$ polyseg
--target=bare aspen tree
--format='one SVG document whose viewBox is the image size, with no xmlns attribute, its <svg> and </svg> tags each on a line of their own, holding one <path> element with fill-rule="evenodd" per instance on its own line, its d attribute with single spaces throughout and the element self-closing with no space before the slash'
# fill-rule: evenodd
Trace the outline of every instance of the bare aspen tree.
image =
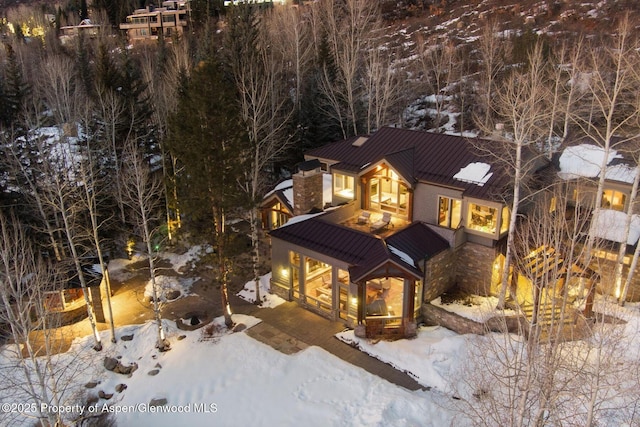
<svg viewBox="0 0 640 427">
<path fill-rule="evenodd" d="M 389 123 L 393 117 L 397 117 L 403 97 L 403 83 L 406 81 L 401 70 L 394 68 L 392 63 L 394 55 L 394 51 L 375 46 L 364 53 L 366 105 L 366 120 L 364 132 L 370 133 Z"/>
<path fill-rule="evenodd" d="M 29 123 L 30 132 L 24 137 L 13 142 L 14 147 L 21 143 L 26 143 L 33 152 L 27 163 L 19 157 L 19 152 L 11 150 L 13 161 L 22 178 L 27 180 L 30 191 L 37 195 L 35 199 L 49 231 L 53 231 L 53 223 L 59 228 L 59 232 L 73 264 L 84 295 L 88 317 L 94 337 L 96 350 L 102 350 L 101 339 L 97 329 L 95 315 L 90 292 L 82 265 L 82 249 L 87 237 L 82 233 L 82 225 L 78 222 L 82 209 L 79 203 L 78 195 L 79 187 L 76 174 L 77 148 L 70 139 L 64 136 L 50 141 L 51 135 L 42 135 L 37 120 Z M 62 244 L 50 234 L 54 248 Z M 55 255 L 60 257 L 62 252 L 60 249 Z"/>
<path fill-rule="evenodd" d="M 478 47 L 479 57 L 481 68 L 479 77 L 480 81 L 480 103 L 482 107 L 482 114 L 476 118 L 477 124 L 483 129 L 493 129 L 494 100 L 500 75 L 503 71 L 504 63 L 507 50 L 507 43 L 499 34 L 499 27 L 496 21 L 490 19 L 483 28 Z"/>
<path fill-rule="evenodd" d="M 11 179 L 15 181 L 17 186 L 22 189 L 27 199 L 33 203 L 40 217 L 42 230 L 47 236 L 49 240 L 49 246 L 58 262 L 67 256 L 58 231 L 57 216 L 50 210 L 43 192 L 43 176 L 36 170 L 30 167 L 35 159 L 30 155 L 31 151 L 33 139 L 27 138 L 13 138 L 12 136 L 5 142 L 6 152 L 5 150 L 6 158 L 2 161 L 10 175 Z"/>
<path fill-rule="evenodd" d="M 590 102 L 586 110 L 578 111 L 573 115 L 573 120 L 584 134 L 595 144 L 602 148 L 603 152 L 597 184 L 592 222 L 592 229 L 587 237 L 585 255 L 585 264 L 590 264 L 596 239 L 595 227 L 601 214 L 607 167 L 614 150 L 625 143 L 637 133 L 631 129 L 637 123 L 640 112 L 637 101 L 638 97 L 637 82 L 632 71 L 640 65 L 637 36 L 632 30 L 631 22 L 625 17 L 617 28 L 616 33 L 605 39 L 603 46 L 593 46 L 588 50 L 589 54 L 581 64 L 580 72 L 588 76 L 588 86 Z"/>
<path fill-rule="evenodd" d="M 120 176 L 122 167 L 122 160 L 120 157 L 118 146 L 120 142 L 118 138 L 118 127 L 122 117 L 127 108 L 117 94 L 112 91 L 101 87 L 96 88 L 97 99 L 96 104 L 98 120 L 103 141 L 109 145 L 114 164 L 115 175 Z M 124 196 L 124 191 L 119 180 L 115 184 L 116 194 L 116 198 L 120 212 L 120 220 L 124 225 L 126 222 L 125 206 L 122 201 Z"/>
<path fill-rule="evenodd" d="M 269 29 L 249 7 L 243 7 L 231 21 L 226 42 L 231 69 L 239 95 L 241 116 L 247 131 L 249 142 L 245 155 L 245 179 L 239 185 L 248 196 L 253 257 L 253 273 L 256 289 L 256 305 L 261 303 L 259 280 L 260 251 L 259 246 L 259 205 L 268 184 L 267 168 L 287 151 L 293 141 L 287 131 L 287 126 L 293 114 L 293 105 L 288 96 L 288 88 L 285 84 L 284 60 L 268 41 L 275 36 L 269 33 Z"/>
<path fill-rule="evenodd" d="M 497 150 L 491 147 L 478 147 L 499 159 L 506 167 L 512 176 L 513 191 L 510 195 L 510 205 L 509 227 L 504 264 L 502 274 L 498 299 L 498 308 L 503 308 L 508 289 L 516 226 L 521 202 L 527 194 L 523 194 L 527 176 L 535 166 L 538 152 L 535 145 L 544 134 L 547 114 L 547 106 L 545 100 L 548 99 L 546 74 L 541 45 L 537 44 L 529 55 L 528 64 L 521 69 L 512 71 L 493 98 L 494 109 L 498 118 L 504 122 L 506 134 L 498 144 Z"/>
<path fill-rule="evenodd" d="M 299 112 L 301 108 L 302 86 L 312 58 L 313 50 L 313 44 L 310 38 L 308 19 L 303 14 L 300 8 L 290 7 L 279 7 L 271 9 L 264 17 L 264 24 L 268 32 L 272 49 L 278 51 L 285 68 L 286 75 L 290 75 L 293 80 L 293 101 L 295 111 Z"/>
<path fill-rule="evenodd" d="M 473 425 L 493 426 L 498 425 L 522 426 L 561 425 L 573 426 L 598 425 L 611 416 L 617 425 L 634 424 L 637 420 L 633 403 L 637 398 L 637 378 L 638 358 L 631 350 L 623 332 L 625 326 L 615 320 L 616 311 L 608 311 L 596 321 L 584 319 L 575 303 L 580 280 L 593 277 L 594 272 L 582 265 L 583 253 L 582 236 L 588 228 L 589 213 L 572 208 L 564 183 L 540 197 L 521 225 L 515 244 L 520 297 L 539 302 L 533 313 L 506 321 L 490 324 L 493 331 L 500 329 L 504 332 L 487 331 L 485 336 L 475 339 L 466 358 L 470 363 L 463 368 L 464 385 L 455 391 L 460 399 L 454 404 L 464 418 Z"/>
<path fill-rule="evenodd" d="M 191 61 L 188 54 L 188 41 L 184 38 L 162 47 L 164 56 L 160 58 L 158 49 L 148 49 L 144 51 L 141 60 L 141 72 L 153 106 L 151 119 L 157 133 L 162 159 L 162 170 L 167 196 L 165 202 L 168 240 L 172 242 L 175 232 L 181 225 L 176 180 L 177 159 L 166 149 L 166 142 L 169 117 L 177 110 L 178 93 L 182 84 L 181 79 L 188 77 L 191 69 Z M 162 66 L 158 67 L 158 61 L 162 61 Z"/>
<path fill-rule="evenodd" d="M 640 242 L 636 242 L 636 247 L 627 275 L 623 277 L 627 244 L 638 203 L 638 190 L 640 186 L 640 166 L 636 166 L 634 176 L 631 192 L 628 198 L 624 226 L 624 230 L 622 233 L 623 241 L 619 243 L 619 247 L 616 262 L 614 275 L 615 285 L 615 297 L 618 298 L 618 302 L 621 306 L 625 305 L 630 285 L 634 275 L 639 253 Z M 640 165 L 640 148 L 633 155 L 636 165 Z"/>
<path fill-rule="evenodd" d="M 100 235 L 100 228 L 105 224 L 101 218 L 100 205 L 98 201 L 104 194 L 104 179 L 100 178 L 98 162 L 95 158 L 96 155 L 90 147 L 90 137 L 86 134 L 83 141 L 78 142 L 84 146 L 79 147 L 82 154 L 82 158 L 77 166 L 78 179 L 80 180 L 82 187 L 79 197 L 82 205 L 86 210 L 90 222 L 87 226 L 87 233 L 95 250 L 98 261 L 105 283 L 105 290 L 111 334 L 111 342 L 116 343 L 115 324 L 113 314 L 111 299 L 111 282 L 102 249 L 102 244 L 103 240 Z M 84 124 L 85 129 L 89 129 L 87 113 L 87 120 Z M 88 107 L 84 110 L 88 113 L 91 110 Z"/>
<path fill-rule="evenodd" d="M 78 153 L 78 148 L 71 143 L 66 137 L 57 145 L 57 154 L 49 150 L 41 152 L 48 153 L 49 158 L 43 159 L 43 175 L 48 179 L 47 202 L 59 216 L 63 226 L 62 230 L 67 242 L 67 246 L 82 289 L 87 309 L 88 319 L 94 336 L 95 344 L 94 349 L 98 351 L 102 349 L 101 337 L 98 332 L 92 298 L 82 263 L 82 249 L 86 241 L 86 237 L 83 232 L 83 225 L 77 221 L 82 210 L 78 193 L 80 185 L 77 181 L 75 157 Z"/>
<path fill-rule="evenodd" d="M 364 0 L 348 0 L 337 3 L 332 1 L 324 0 L 314 4 L 313 13 L 318 13 L 326 35 L 332 57 L 334 61 L 335 71 L 324 67 L 320 86 L 323 94 L 328 101 L 325 112 L 340 125 L 344 138 L 361 133 L 362 120 L 361 107 L 364 86 L 363 81 L 364 52 L 373 48 L 375 44 L 373 38 L 381 27 L 380 15 L 377 3 Z"/>
<path fill-rule="evenodd" d="M 445 106 L 449 104 L 451 95 L 450 92 L 455 81 L 460 78 L 459 72 L 460 62 L 458 55 L 457 48 L 451 40 L 445 40 L 441 43 L 435 46 L 428 45 L 426 41 L 420 38 L 416 42 L 417 49 L 420 60 L 421 70 L 425 83 L 433 94 L 434 105 L 435 109 L 435 118 L 433 126 L 439 133 L 441 131 L 442 117 Z"/>
<path fill-rule="evenodd" d="M 53 54 L 46 58 L 41 68 L 42 72 L 39 76 L 39 81 L 36 88 L 40 92 L 46 106 L 53 115 L 59 125 L 70 124 L 75 120 L 80 94 L 74 78 L 70 77 L 74 75 L 74 65 L 72 60 L 65 56 Z"/>
<path fill-rule="evenodd" d="M 45 311 L 45 294 L 49 291 L 55 291 L 61 284 L 54 271 L 46 266 L 24 234 L 22 226 L 15 217 L 9 219 L 0 214 L 0 297 L 2 304 L 0 311 L 0 320 L 9 327 L 9 336 L 12 341 L 11 347 L 15 346 L 14 357 L 17 365 L 1 366 L 0 371 L 4 386 L 15 387 L 16 391 L 21 390 L 24 396 L 16 395 L 16 400 L 25 397 L 36 404 L 36 413 L 23 415 L 35 417 L 42 426 L 51 425 L 61 422 L 60 413 L 41 412 L 42 404 L 57 405 L 61 403 L 63 384 L 57 384 L 58 379 L 57 367 L 52 359 L 57 350 L 50 329 L 58 326 L 50 314 Z M 19 414 L 4 413 L 0 415 L 0 421 L 7 426 L 19 420 L 11 419 Z M 43 339 L 38 344 L 30 337 L 35 331 L 39 331 Z M 20 372 L 16 377 L 15 368 Z"/>
<path fill-rule="evenodd" d="M 122 187 L 124 191 L 124 197 L 123 201 L 132 211 L 136 225 L 139 230 L 144 243 L 148 258 L 148 264 L 152 291 L 153 309 L 157 332 L 156 348 L 162 351 L 166 351 L 170 349 L 169 343 L 166 339 L 162 323 L 160 299 L 156 277 L 155 261 L 156 251 L 153 246 L 153 225 L 157 218 L 159 203 L 161 202 L 163 185 L 161 181 L 153 176 L 148 163 L 144 159 L 136 140 L 127 143 L 123 152 L 123 166 L 122 174 L 119 178 L 122 182 Z"/>
</svg>

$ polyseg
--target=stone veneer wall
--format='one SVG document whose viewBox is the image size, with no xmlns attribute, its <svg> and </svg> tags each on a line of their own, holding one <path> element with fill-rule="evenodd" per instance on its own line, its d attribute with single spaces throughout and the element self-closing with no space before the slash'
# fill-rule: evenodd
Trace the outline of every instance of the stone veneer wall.
<svg viewBox="0 0 640 427">
<path fill-rule="evenodd" d="M 491 290 L 491 284 L 493 263 L 496 257 L 496 249 L 473 243 L 467 242 L 456 250 L 457 259 L 456 268 L 456 281 L 458 286 L 462 291 L 483 296 L 489 295 Z"/>
<path fill-rule="evenodd" d="M 455 284 L 455 252 L 452 250 L 445 250 L 427 261 L 423 297 L 423 302 L 428 302 L 445 292 Z"/>
<path fill-rule="evenodd" d="M 306 214 L 314 208 L 322 211 L 323 205 L 323 174 L 320 168 L 310 171 L 301 171 L 293 175 L 293 214 L 296 215 Z"/>
</svg>

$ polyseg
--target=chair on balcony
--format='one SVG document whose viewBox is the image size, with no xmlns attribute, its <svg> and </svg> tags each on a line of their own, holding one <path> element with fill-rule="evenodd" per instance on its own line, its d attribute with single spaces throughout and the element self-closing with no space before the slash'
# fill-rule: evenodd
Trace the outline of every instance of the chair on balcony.
<svg viewBox="0 0 640 427">
<path fill-rule="evenodd" d="M 362 211 L 357 220 L 357 224 L 367 224 L 371 221 L 370 220 L 371 213 L 367 211 Z"/>
<path fill-rule="evenodd" d="M 375 222 L 371 224 L 370 228 L 372 232 L 376 232 L 380 231 L 384 229 L 390 224 L 391 220 L 391 214 L 387 212 L 384 212 L 382 218 Z"/>
</svg>

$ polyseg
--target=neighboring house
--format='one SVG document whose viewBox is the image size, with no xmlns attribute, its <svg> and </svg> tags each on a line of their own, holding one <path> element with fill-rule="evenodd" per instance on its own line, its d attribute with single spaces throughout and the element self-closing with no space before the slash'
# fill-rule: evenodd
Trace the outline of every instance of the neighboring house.
<svg viewBox="0 0 640 427">
<path fill-rule="evenodd" d="M 87 37 L 91 38 L 96 37 L 100 29 L 100 25 L 92 23 L 89 19 L 86 19 L 81 21 L 79 25 L 71 26 L 66 26 L 60 27 L 59 33 L 58 37 L 63 45 L 73 42 L 81 34 Z"/>
<path fill-rule="evenodd" d="M 602 196 L 601 209 L 591 229 L 599 241 L 593 255 L 597 258 L 598 269 L 601 276 L 600 292 L 620 297 L 620 282 L 615 277 L 615 267 L 620 244 L 627 245 L 622 269 L 623 277 L 627 276 L 632 257 L 640 236 L 640 205 L 631 201 L 636 197 L 632 193 L 634 180 L 637 170 L 637 162 L 627 154 L 634 149 L 626 144 L 620 145 L 620 141 L 614 141 L 617 148 L 609 150 L 607 158 L 604 162 L 605 150 L 589 141 L 579 141 L 564 149 L 558 156 L 558 177 L 566 185 L 571 204 L 577 208 L 593 209 L 596 191 L 602 165 L 606 163 L 605 176 L 605 184 Z M 627 299 L 636 300 L 640 297 L 640 277 L 634 275 Z M 629 208 L 631 208 L 631 220 L 629 234 L 624 234 Z"/>
<path fill-rule="evenodd" d="M 314 169 L 301 171 L 293 176 L 293 220 L 270 232 L 272 247 L 272 291 L 330 318 L 342 320 L 360 335 L 373 336 L 389 335 L 414 336 L 422 304 L 435 298 L 456 283 L 462 288 L 474 293 L 489 294 L 499 281 L 498 271 L 503 261 L 503 241 L 508 229 L 509 209 L 502 200 L 510 180 L 497 165 L 477 154 L 469 138 L 392 128 L 382 128 L 371 136 L 357 137 L 333 143 L 307 153 L 305 163 L 317 162 Z M 325 169 L 332 175 L 332 207 L 322 212 L 323 205 L 315 195 L 322 191 L 320 177 Z M 304 216 L 308 212 L 321 212 Z"/>
<path fill-rule="evenodd" d="M 135 10 L 132 15 L 127 16 L 126 23 L 120 24 L 120 30 L 126 30 L 130 42 L 134 43 L 155 40 L 161 35 L 168 39 L 174 36 L 179 36 L 183 34 L 184 30 L 188 23 L 187 19 L 188 9 L 188 1 L 164 1 L 161 7 L 148 6 L 147 8 Z"/>
</svg>

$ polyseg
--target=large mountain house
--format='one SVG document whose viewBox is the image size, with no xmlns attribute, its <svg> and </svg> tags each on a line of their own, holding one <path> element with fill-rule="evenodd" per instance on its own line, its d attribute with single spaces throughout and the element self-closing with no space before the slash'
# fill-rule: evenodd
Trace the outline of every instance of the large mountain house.
<svg viewBox="0 0 640 427">
<path fill-rule="evenodd" d="M 510 177 L 493 157 L 480 155 L 473 145 L 490 143 L 463 137 L 386 127 L 372 134 L 333 143 L 308 152 L 303 163 L 290 184 L 279 186 L 264 199 L 263 217 L 272 239 L 272 292 L 329 318 L 342 321 L 360 336 L 413 336 L 424 305 L 456 285 L 460 290 L 481 295 L 495 294 L 500 286 L 509 216 Z M 556 255 L 562 248 L 531 247 L 530 258 L 513 266 L 526 265 L 527 271 L 512 273 L 513 297 L 531 294 L 538 280 L 551 271 L 572 271 L 569 285 L 586 284 L 589 291 L 600 277 L 597 272 L 577 264 L 565 265 L 563 257 Z M 625 197 L 620 182 L 605 190 L 605 199 L 613 206 L 623 208 Z M 327 174 L 331 175 L 330 202 L 322 196 Z M 557 176 L 558 169 L 544 162 L 544 175 Z M 561 164 L 559 178 L 574 179 L 563 173 Z M 537 303 L 523 297 L 521 304 Z M 591 310 L 590 299 L 584 313 Z"/>
<path fill-rule="evenodd" d="M 270 232 L 272 243 L 272 290 L 287 299 L 296 301 L 312 310 L 356 328 L 360 334 L 410 336 L 414 335 L 422 304 L 436 297 L 456 283 L 472 292 L 487 294 L 500 278 L 494 272 L 502 251 L 499 242 L 506 235 L 509 211 L 503 199 L 508 180 L 500 168 L 477 154 L 468 138 L 393 128 L 383 128 L 371 136 L 353 138 L 331 144 L 307 153 L 302 169 L 293 176 L 292 201 L 286 209 L 293 219 Z M 322 177 L 325 171 L 332 176 L 331 207 L 325 208 L 322 198 Z M 274 207 L 270 212 L 283 223 L 286 218 L 276 216 Z M 282 209 L 285 203 L 276 203 L 277 209 Z"/>
</svg>

